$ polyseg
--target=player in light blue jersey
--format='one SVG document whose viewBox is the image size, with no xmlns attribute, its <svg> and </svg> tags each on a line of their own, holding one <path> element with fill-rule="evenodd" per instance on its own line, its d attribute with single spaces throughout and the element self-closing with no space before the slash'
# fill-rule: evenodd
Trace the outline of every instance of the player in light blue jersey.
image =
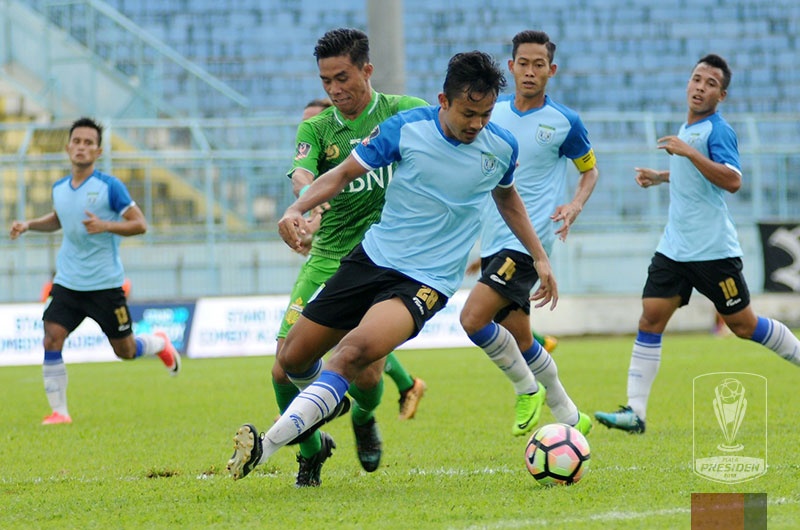
<svg viewBox="0 0 800 530">
<path fill-rule="evenodd" d="M 293 249 L 302 247 L 303 213 L 326 201 L 368 170 L 397 162 L 380 221 L 369 228 L 362 243 L 349 254 L 316 298 L 309 303 L 290 331 L 280 355 L 288 371 L 302 372 L 333 348 L 319 378 L 303 390 L 271 428 L 261 437 L 253 424 L 242 425 L 234 436 L 234 454 L 227 466 L 235 480 L 245 476 L 277 450 L 331 413 L 343 398 L 351 381 L 363 374 L 370 365 L 419 333 L 426 321 L 438 312 L 461 284 L 469 252 L 479 233 L 481 209 L 491 195 L 512 230 L 524 243 L 525 250 L 535 257 L 541 284 L 534 297 L 542 305 L 557 302 L 557 287 L 546 255 L 513 184 L 518 145 L 512 134 L 489 121 L 498 93 L 506 83 L 503 74 L 488 54 L 475 52 L 456 54 L 450 61 L 438 107 L 423 107 L 402 112 L 381 123 L 340 165 L 320 176 L 286 212 L 278 224 L 281 236 Z"/>
<path fill-rule="evenodd" d="M 670 155 L 668 171 L 660 171 L 648 168 L 636 168 L 636 182 L 643 188 L 665 183 L 670 184 L 670 203 L 667 225 L 650 264 L 644 289 L 638 334 L 633 347 L 628 376 L 628 403 L 615 412 L 596 412 L 595 418 L 608 427 L 639 434 L 645 432 L 646 408 L 652 385 L 660 365 L 663 333 L 671 317 L 678 308 L 688 303 L 693 288 L 711 300 L 729 328 L 736 336 L 762 344 L 793 364 L 800 365 L 800 342 L 782 322 L 756 315 L 751 307 L 749 291 L 742 272 L 742 254 L 736 230 L 725 202 L 725 192 L 734 193 L 740 189 L 742 178 L 736 133 L 717 111 L 717 107 L 726 97 L 731 75 L 728 63 L 718 55 L 710 54 L 696 62 L 687 86 L 688 116 L 677 135 L 658 138 L 658 147 Z"/>
<path fill-rule="evenodd" d="M 519 142 L 518 166 L 515 172 L 515 184 L 548 256 L 557 236 L 564 240 L 593 191 L 599 175 L 587 131 L 577 113 L 546 96 L 547 84 L 558 68 L 553 61 L 556 46 L 543 31 L 525 30 L 512 38 L 512 58 L 508 60 L 508 67 L 515 80 L 515 93 L 498 99 L 491 120 L 512 132 Z M 534 260 L 504 223 L 497 209 L 488 205 L 484 210 L 481 238 L 481 277 L 470 294 L 461 313 L 461 323 L 470 339 L 485 352 L 511 382 L 517 395 L 512 435 L 525 435 L 537 425 L 544 398 L 557 421 L 575 426 L 585 435 L 591 430 L 591 418 L 579 411 L 559 380 L 556 363 L 542 345 L 531 337 L 529 294 L 538 280 Z M 576 166 L 580 174 L 577 188 L 571 201 L 564 204 L 569 161 Z M 546 392 L 540 392 L 537 380 L 543 383 Z"/>
<path fill-rule="evenodd" d="M 54 211 L 37 219 L 13 222 L 10 231 L 11 240 L 30 230 L 44 232 L 63 231 L 62 245 L 58 253 L 50 300 L 44 311 L 44 355 L 43 374 L 45 390 L 53 413 L 43 420 L 42 424 L 61 424 L 73 422 L 67 407 L 67 374 L 62 355 L 63 346 L 69 334 L 87 317 L 96 321 L 107 337 L 116 355 L 122 359 L 132 359 L 145 355 L 158 355 L 172 376 L 180 371 L 180 357 L 164 332 L 133 337 L 130 317 L 123 288 L 125 277 L 119 253 L 120 237 L 142 234 L 146 229 L 145 217 L 122 182 L 95 169 L 95 162 L 102 153 L 102 127 L 92 119 L 82 118 L 72 123 L 66 148 L 72 167 L 72 173 L 55 183 L 52 190 Z"/>
</svg>

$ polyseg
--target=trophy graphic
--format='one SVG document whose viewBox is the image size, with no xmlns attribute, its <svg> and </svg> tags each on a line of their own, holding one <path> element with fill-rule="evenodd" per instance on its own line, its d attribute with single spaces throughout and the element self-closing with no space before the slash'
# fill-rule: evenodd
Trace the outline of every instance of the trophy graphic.
<svg viewBox="0 0 800 530">
<path fill-rule="evenodd" d="M 745 447 L 741 444 L 735 444 L 735 439 L 743 420 L 747 407 L 747 400 L 745 396 L 745 388 L 739 380 L 732 378 L 727 378 L 715 387 L 715 398 L 712 403 L 716 417 L 725 439 L 725 443 L 720 444 L 716 447 L 721 451 L 730 452 L 740 451 Z"/>
</svg>

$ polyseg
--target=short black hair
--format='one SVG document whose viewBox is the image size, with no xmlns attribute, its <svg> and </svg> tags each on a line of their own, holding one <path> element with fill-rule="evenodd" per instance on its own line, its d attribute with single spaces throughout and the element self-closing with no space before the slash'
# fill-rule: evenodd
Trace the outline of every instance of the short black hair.
<svg viewBox="0 0 800 530">
<path fill-rule="evenodd" d="M 103 128 L 98 122 L 91 118 L 85 117 L 81 117 L 73 122 L 69 130 L 69 134 L 68 138 L 72 138 L 71 137 L 73 133 L 76 128 L 85 127 L 92 128 L 96 130 L 98 135 L 98 146 L 101 146 L 102 142 Z"/>
<path fill-rule="evenodd" d="M 492 93 L 497 96 L 506 85 L 506 80 L 502 71 L 494 60 L 489 54 L 475 50 L 475 51 L 455 54 L 449 61 L 446 75 L 443 85 L 443 92 L 448 101 L 452 101 L 462 93 L 466 93 L 467 97 L 472 98 L 472 93 L 481 95 Z"/>
<path fill-rule="evenodd" d="M 369 41 L 367 35 L 363 32 L 359 30 L 350 28 L 338 28 L 326 32 L 318 41 L 314 51 L 314 55 L 318 61 L 321 59 L 346 55 L 348 56 L 353 64 L 360 68 L 369 63 Z"/>
<path fill-rule="evenodd" d="M 331 100 L 327 98 L 323 98 L 321 99 L 313 99 L 306 104 L 304 108 L 319 107 L 324 109 L 332 106 Z"/>
<path fill-rule="evenodd" d="M 717 68 L 721 70 L 723 74 L 722 85 L 722 90 L 727 90 L 730 83 L 732 74 L 727 62 L 721 56 L 714 54 L 708 54 L 700 59 L 695 65 L 695 67 L 699 64 L 703 63 L 715 68 Z"/>
<path fill-rule="evenodd" d="M 512 40 L 512 59 L 515 59 L 518 49 L 521 44 L 530 43 L 545 45 L 548 53 L 548 60 L 552 65 L 556 49 L 556 45 L 550 39 L 549 35 L 543 31 L 533 30 L 525 30 L 516 34 Z"/>
</svg>

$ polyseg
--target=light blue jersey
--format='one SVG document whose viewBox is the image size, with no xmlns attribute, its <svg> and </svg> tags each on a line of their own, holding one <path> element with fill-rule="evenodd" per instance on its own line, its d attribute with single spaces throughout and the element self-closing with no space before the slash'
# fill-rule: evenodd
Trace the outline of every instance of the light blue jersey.
<svg viewBox="0 0 800 530">
<path fill-rule="evenodd" d="M 533 226 L 548 256 L 555 241 L 556 223 L 550 219 L 556 208 L 566 197 L 566 180 L 568 161 L 582 158 L 592 149 L 585 126 L 576 112 L 553 101 L 547 95 L 542 107 L 523 112 L 516 109 L 513 94 L 499 98 L 492 114 L 491 121 L 509 130 L 519 142 L 519 164 L 515 171 L 515 185 L 524 202 Z M 504 222 L 494 203 L 490 202 L 485 206 L 481 238 L 481 257 L 488 257 L 506 248 L 529 254 Z"/>
<path fill-rule="evenodd" d="M 664 233 L 656 250 L 673 260 L 683 262 L 712 260 L 743 256 L 736 229 L 728 210 L 724 195 L 726 191 L 707 180 L 686 156 L 670 156 L 669 175 L 670 202 L 668 220 Z M 678 134 L 679 138 L 713 161 L 727 166 L 741 174 L 737 137 L 734 131 L 718 112 L 692 125 L 683 124 Z"/>
<path fill-rule="evenodd" d="M 76 189 L 72 187 L 70 175 L 54 183 L 52 190 L 54 209 L 60 221 L 63 233 L 62 243 L 57 257 L 55 283 L 76 291 L 90 291 L 121 287 L 124 281 L 124 272 L 119 253 L 120 236 L 106 232 L 97 234 L 89 234 L 82 222 L 87 218 L 86 211 L 91 212 L 102 220 L 119 221 L 126 210 L 135 204 L 123 183 L 115 177 L 96 171 Z"/>
<path fill-rule="evenodd" d="M 387 189 L 381 220 L 367 231 L 363 243 L 365 251 L 375 264 L 395 270 L 435 289 L 450 298 L 461 285 L 469 253 L 479 233 L 481 211 L 491 191 L 498 186 L 508 187 L 513 184 L 518 148 L 516 139 L 507 131 L 490 122 L 471 144 L 465 144 L 445 136 L 438 119 L 439 107 L 423 107 L 400 113 L 382 123 L 370 136 L 354 149 L 354 157 L 368 170 L 398 162 L 391 182 Z"/>
</svg>

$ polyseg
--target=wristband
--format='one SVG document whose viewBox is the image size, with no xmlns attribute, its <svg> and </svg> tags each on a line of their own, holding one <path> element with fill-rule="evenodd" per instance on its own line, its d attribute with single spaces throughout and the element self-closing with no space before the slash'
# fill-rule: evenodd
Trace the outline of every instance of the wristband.
<svg viewBox="0 0 800 530">
<path fill-rule="evenodd" d="M 298 198 L 302 196 L 310 187 L 312 185 L 308 184 L 307 184 L 300 189 L 298 193 Z"/>
</svg>

